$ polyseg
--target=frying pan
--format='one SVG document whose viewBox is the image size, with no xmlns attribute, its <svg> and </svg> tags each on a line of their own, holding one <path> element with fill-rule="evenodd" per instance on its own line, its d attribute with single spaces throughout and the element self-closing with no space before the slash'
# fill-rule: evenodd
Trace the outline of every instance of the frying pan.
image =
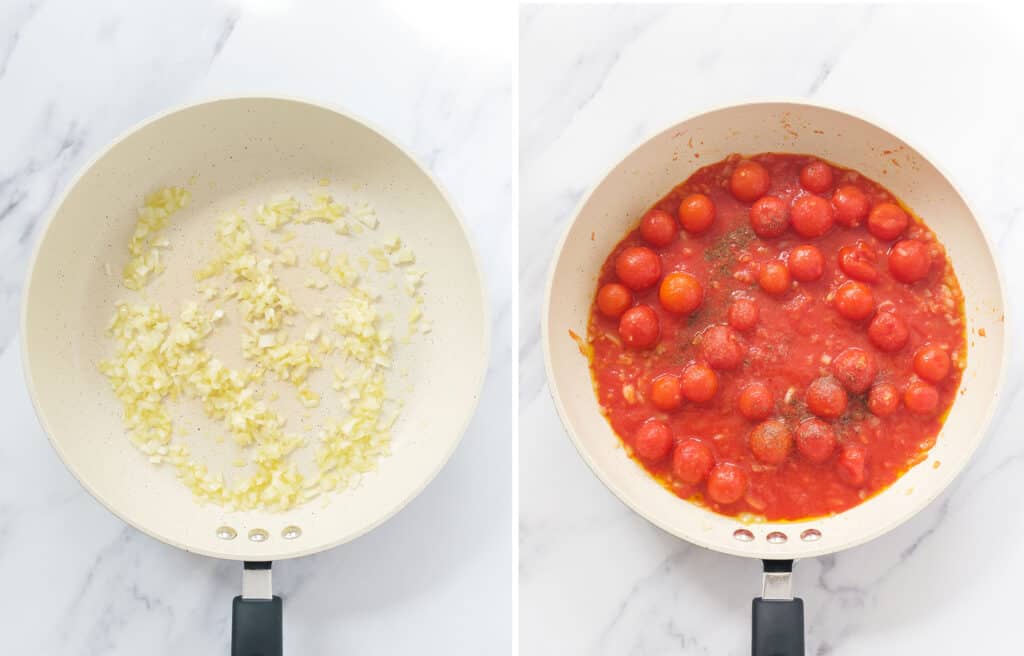
<svg viewBox="0 0 1024 656">
<path fill-rule="evenodd" d="M 21 329 L 27 384 L 40 421 L 63 462 L 93 496 L 128 524 L 168 544 L 206 556 L 244 561 L 242 595 L 234 600 L 232 639 L 234 656 L 281 656 L 281 602 L 270 590 L 270 562 L 315 553 L 352 540 L 383 522 L 414 498 L 440 470 L 455 448 L 475 409 L 487 364 L 488 326 L 484 292 L 477 260 L 460 217 L 436 181 L 411 156 L 361 120 L 315 104 L 286 98 L 229 98 L 194 105 L 156 117 L 121 137 L 83 170 L 54 211 L 36 247 L 25 292 Z M 264 511 L 230 512 L 220 506 L 198 504 L 170 467 L 153 468 L 125 436 L 120 405 L 96 365 L 114 350 L 104 332 L 116 301 L 128 293 L 115 273 L 123 268 L 138 206 L 146 194 L 169 185 L 186 185 L 193 201 L 168 222 L 167 272 L 146 290 L 172 314 L 192 290 L 191 272 L 208 259 L 213 223 L 219 215 L 247 200 L 250 209 L 279 192 L 302 193 L 312 187 L 332 192 L 340 202 L 370 202 L 387 232 L 398 234 L 415 252 L 417 268 L 425 271 L 425 314 L 433 321 L 433 331 L 396 348 L 393 369 L 405 372 L 398 393 L 406 402 L 392 433 L 392 452 L 359 486 L 284 512 Z M 317 247 L 346 249 L 346 238 L 328 229 L 317 235 Z M 229 470 L 227 448 L 212 446 L 207 457 Z M 185 408 L 184 425 L 202 426 L 202 411 Z M 314 290 L 291 290 L 298 306 L 307 308 Z M 238 332 L 227 328 L 225 345 L 238 349 Z M 295 241 L 301 258 L 310 244 Z M 322 305 L 330 302 L 329 292 L 319 292 Z"/>
<path fill-rule="evenodd" d="M 951 182 L 917 150 L 889 132 L 865 120 L 835 109 L 795 102 L 763 102 L 726 107 L 698 115 L 662 131 L 627 155 L 582 201 L 558 249 L 549 277 L 542 322 L 545 365 L 554 403 L 577 450 L 601 481 L 629 507 L 667 532 L 695 544 L 727 554 L 764 560 L 764 594 L 753 603 L 752 645 L 755 656 L 804 654 L 802 600 L 792 597 L 790 576 L 793 560 L 829 554 L 866 542 L 900 525 L 938 496 L 964 467 L 982 439 L 997 402 L 1005 367 L 1005 334 L 1002 287 L 992 251 L 973 213 Z M 686 502 L 669 493 L 625 453 L 597 404 L 587 363 L 567 331 L 584 335 L 600 269 L 610 251 L 648 207 L 701 166 L 735 153 L 781 152 L 809 153 L 857 170 L 887 186 L 926 220 L 947 249 L 964 293 L 968 335 L 968 357 L 959 395 L 926 461 L 913 468 L 882 493 L 851 509 L 832 516 L 793 522 L 744 523 Z"/>
</svg>

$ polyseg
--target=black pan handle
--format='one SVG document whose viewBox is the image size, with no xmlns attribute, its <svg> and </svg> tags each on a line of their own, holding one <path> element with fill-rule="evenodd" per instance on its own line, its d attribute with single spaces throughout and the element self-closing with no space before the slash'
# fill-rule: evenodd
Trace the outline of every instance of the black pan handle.
<svg viewBox="0 0 1024 656">
<path fill-rule="evenodd" d="M 280 597 L 271 595 L 271 562 L 253 562 L 246 561 L 244 565 L 243 580 L 243 594 L 233 599 L 232 619 L 231 656 L 283 656 L 282 615 L 282 601 Z"/>
<path fill-rule="evenodd" d="M 764 560 L 764 572 L 763 593 L 761 598 L 754 598 L 752 606 L 752 656 L 805 656 L 803 601 L 792 596 L 791 589 L 792 560 Z"/>
</svg>

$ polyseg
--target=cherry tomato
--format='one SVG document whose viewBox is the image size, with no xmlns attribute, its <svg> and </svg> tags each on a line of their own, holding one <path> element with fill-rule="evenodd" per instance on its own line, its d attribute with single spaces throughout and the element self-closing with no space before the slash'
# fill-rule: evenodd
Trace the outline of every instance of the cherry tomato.
<svg viewBox="0 0 1024 656">
<path fill-rule="evenodd" d="M 849 347 L 841 352 L 832 362 L 833 373 L 839 382 L 851 393 L 859 394 L 868 390 L 877 375 L 877 364 L 874 356 L 869 352 L 857 347 Z"/>
<path fill-rule="evenodd" d="M 764 382 L 754 381 L 745 386 L 740 393 L 737 402 L 738 409 L 745 418 L 752 420 L 759 420 L 764 419 L 770 415 L 774 409 L 774 399 L 771 390 Z"/>
<path fill-rule="evenodd" d="M 634 436 L 634 451 L 639 458 L 652 463 L 660 461 L 666 457 L 670 451 L 674 442 L 671 428 L 662 421 L 652 419 L 643 423 L 637 430 Z"/>
<path fill-rule="evenodd" d="M 812 245 L 802 245 L 794 248 L 788 254 L 787 262 L 789 270 L 793 278 L 802 282 L 807 282 L 818 280 L 823 275 L 824 267 L 824 258 L 820 250 Z"/>
<path fill-rule="evenodd" d="M 672 474 L 677 480 L 690 485 L 699 484 L 708 474 L 715 462 L 714 457 L 709 447 L 699 440 L 691 438 L 679 443 L 674 450 L 672 461 Z"/>
<path fill-rule="evenodd" d="M 808 194 L 800 197 L 793 203 L 790 213 L 790 219 L 794 230 L 801 236 L 805 238 L 813 238 L 821 236 L 828 232 L 832 227 L 834 218 L 831 204 L 824 198 Z"/>
<path fill-rule="evenodd" d="M 793 439 L 791 431 L 782 421 L 771 419 L 758 424 L 749 435 L 749 445 L 752 452 L 758 461 L 768 465 L 778 465 L 785 461 L 792 447 Z"/>
<path fill-rule="evenodd" d="M 893 312 L 879 312 L 872 320 L 868 327 L 868 335 L 872 343 L 882 351 L 894 352 L 903 348 L 909 338 L 909 331 L 905 323 Z"/>
<path fill-rule="evenodd" d="M 916 351 L 914 358 L 914 371 L 921 378 L 928 382 L 937 383 L 948 375 L 951 365 L 951 360 L 945 349 L 933 344 L 925 344 Z"/>
<path fill-rule="evenodd" d="M 682 371 L 681 386 L 682 396 L 689 401 L 696 403 L 703 403 L 714 397 L 718 388 L 718 378 L 714 371 L 708 366 L 697 363 L 691 363 Z"/>
<path fill-rule="evenodd" d="M 931 258 L 927 247 L 923 242 L 913 239 L 898 241 L 891 248 L 888 255 L 888 263 L 889 271 L 895 279 L 908 284 L 913 283 L 926 277 L 931 267 Z"/>
<path fill-rule="evenodd" d="M 638 305 L 627 310 L 621 315 L 618 331 L 622 341 L 628 348 L 643 349 L 655 345 L 660 335 L 660 324 L 657 314 L 649 305 Z"/>
<path fill-rule="evenodd" d="M 909 218 L 902 208 L 893 203 L 884 202 L 879 204 L 872 208 L 868 217 L 868 231 L 880 240 L 887 241 L 897 238 L 908 226 Z"/>
<path fill-rule="evenodd" d="M 651 400 L 654 406 L 659 409 L 665 411 L 672 411 L 676 410 L 681 406 L 682 400 L 682 388 L 679 376 L 671 374 L 663 374 L 653 380 L 651 388 Z"/>
<path fill-rule="evenodd" d="M 843 481 L 852 486 L 859 487 L 865 483 L 866 479 L 867 448 L 863 444 L 851 443 L 843 446 L 836 464 L 836 469 L 839 476 Z"/>
<path fill-rule="evenodd" d="M 735 464 L 726 462 L 715 465 L 708 474 L 706 487 L 708 495 L 712 501 L 724 505 L 734 503 L 739 500 L 745 495 L 748 485 L 748 477 L 744 469 Z"/>
<path fill-rule="evenodd" d="M 791 282 L 790 271 L 783 262 L 776 260 L 771 260 L 761 265 L 758 280 L 759 285 L 765 292 L 775 295 L 781 294 L 785 292 L 789 289 Z"/>
<path fill-rule="evenodd" d="M 848 400 L 846 392 L 836 379 L 832 377 L 821 377 L 812 382 L 808 387 L 805 396 L 805 402 L 808 408 L 813 414 L 826 419 L 834 419 L 842 415 L 846 408 Z"/>
<path fill-rule="evenodd" d="M 864 241 L 858 240 L 855 245 L 840 247 L 838 259 L 840 269 L 849 277 L 853 279 L 871 283 L 876 282 L 880 275 L 875 267 L 876 253 Z"/>
<path fill-rule="evenodd" d="M 834 303 L 835 307 L 839 314 L 850 320 L 862 320 L 870 316 L 874 311 L 874 301 L 871 289 L 862 283 L 853 280 L 842 283 L 835 292 Z"/>
<path fill-rule="evenodd" d="M 598 310 L 604 315 L 610 318 L 618 318 L 632 305 L 633 301 L 632 294 L 628 288 L 621 284 L 617 283 L 607 283 L 598 290 L 597 301 Z"/>
<path fill-rule="evenodd" d="M 829 459 L 836 445 L 836 437 L 833 429 L 828 423 L 816 418 L 809 418 L 802 421 L 797 427 L 795 432 L 797 449 L 801 456 L 812 463 L 819 464 L 823 463 Z"/>
<path fill-rule="evenodd" d="M 770 186 L 770 177 L 768 171 L 759 163 L 752 161 L 743 161 L 738 164 L 731 175 L 729 183 L 731 193 L 738 200 L 749 203 L 759 198 L 767 193 Z"/>
<path fill-rule="evenodd" d="M 646 247 L 633 246 L 625 249 L 616 257 L 615 266 L 616 273 L 623 284 L 634 290 L 641 290 L 650 287 L 656 283 L 661 275 L 661 261 L 658 255 L 652 250 Z"/>
<path fill-rule="evenodd" d="M 677 223 L 669 213 L 659 209 L 652 209 L 643 217 L 640 227 L 640 233 L 643 239 L 651 245 L 660 247 L 667 246 L 675 239 L 677 232 Z"/>
<path fill-rule="evenodd" d="M 714 325 L 705 329 L 702 334 L 700 345 L 704 357 L 712 368 L 720 370 L 734 369 L 741 365 L 746 351 L 745 345 L 733 329 L 724 325 Z"/>
<path fill-rule="evenodd" d="M 868 408 L 871 413 L 879 417 L 885 417 L 889 416 L 895 412 L 900 402 L 900 397 L 899 392 L 895 385 L 888 383 L 880 383 L 873 386 L 870 391 L 868 397 Z"/>
<path fill-rule="evenodd" d="M 908 410 L 915 413 L 925 415 L 934 414 L 938 405 L 939 397 L 937 389 L 931 384 L 921 381 L 913 381 L 907 387 L 904 393 L 903 401 Z"/>
<path fill-rule="evenodd" d="M 738 298 L 733 301 L 728 310 L 728 322 L 731 327 L 740 331 L 745 331 L 751 329 L 757 324 L 759 317 L 759 307 L 757 301 L 749 298 Z"/>
<path fill-rule="evenodd" d="M 826 163 L 819 160 L 810 163 L 804 166 L 800 173 L 800 183 L 803 188 L 814 193 L 824 193 L 832 186 L 833 180 L 833 173 L 831 167 Z"/>
<path fill-rule="evenodd" d="M 679 314 L 690 314 L 699 307 L 703 299 L 703 289 L 696 277 L 684 272 L 674 272 L 665 276 L 661 283 L 659 290 L 659 299 L 662 307 L 671 312 Z"/>
<path fill-rule="evenodd" d="M 713 202 L 707 195 L 696 193 L 686 197 L 681 201 L 678 212 L 680 222 L 687 231 L 695 234 L 705 232 L 715 220 L 716 210 Z"/>
<path fill-rule="evenodd" d="M 861 189 L 852 185 L 840 186 L 832 195 L 832 204 L 835 209 L 835 221 L 846 227 L 854 227 L 858 225 L 868 216 L 870 205 L 867 197 Z"/>
<path fill-rule="evenodd" d="M 772 196 L 764 196 L 757 200 L 750 209 L 749 216 L 751 227 L 758 236 L 763 239 L 770 239 L 782 235 L 787 229 L 789 225 L 789 209 L 786 203 L 779 198 Z"/>
</svg>

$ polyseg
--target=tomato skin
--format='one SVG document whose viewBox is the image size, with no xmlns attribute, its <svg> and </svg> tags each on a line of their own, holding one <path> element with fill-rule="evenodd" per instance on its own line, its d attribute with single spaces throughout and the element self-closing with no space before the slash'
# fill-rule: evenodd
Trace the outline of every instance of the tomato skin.
<svg viewBox="0 0 1024 656">
<path fill-rule="evenodd" d="M 716 215 L 716 209 L 712 200 L 707 195 L 697 193 L 689 195 L 682 200 L 678 209 L 679 220 L 684 229 L 693 234 L 698 234 L 707 230 L 712 224 Z"/>
<path fill-rule="evenodd" d="M 919 281 L 928 275 L 931 265 L 931 258 L 926 245 L 921 241 L 914 239 L 898 241 L 891 248 L 888 255 L 888 264 L 889 270 L 893 277 L 901 282 L 909 284 Z"/>
<path fill-rule="evenodd" d="M 894 203 L 885 202 L 877 205 L 872 208 L 868 217 L 868 229 L 871 234 L 883 241 L 890 241 L 896 239 L 907 227 L 909 223 L 909 218 L 904 210 Z"/>
<path fill-rule="evenodd" d="M 932 344 L 925 344 L 916 351 L 914 358 L 914 370 L 917 375 L 924 380 L 933 383 L 938 383 L 948 375 L 951 367 L 951 361 L 948 353 L 938 345 Z"/>
<path fill-rule="evenodd" d="M 750 160 L 738 163 L 730 176 L 729 185 L 732 195 L 738 200 L 749 203 L 754 201 L 767 193 L 770 187 L 770 176 L 767 170 L 759 163 Z"/>
<path fill-rule="evenodd" d="M 634 436 L 634 451 L 639 458 L 652 463 L 661 461 L 666 457 L 672 448 L 674 439 L 670 427 L 662 421 L 651 419 L 642 424 L 637 430 Z"/>
<path fill-rule="evenodd" d="M 868 390 L 877 375 L 877 364 L 874 356 L 866 350 L 855 347 L 849 347 L 838 354 L 832 363 L 833 374 L 848 391 L 855 394 L 859 394 Z"/>
<path fill-rule="evenodd" d="M 679 443 L 674 450 L 672 462 L 672 474 L 677 480 L 690 485 L 696 485 L 705 479 L 715 463 L 714 457 L 708 446 L 699 440 L 691 438 Z"/>
<path fill-rule="evenodd" d="M 632 294 L 628 288 L 621 284 L 617 283 L 607 283 L 600 288 L 597 295 L 597 306 L 599 311 L 606 316 L 610 318 L 619 318 L 633 303 L 633 299 Z"/>
<path fill-rule="evenodd" d="M 757 236 L 763 239 L 771 239 L 780 236 L 785 233 L 789 226 L 789 207 L 782 199 L 772 196 L 764 196 L 757 200 L 750 209 L 749 216 L 751 227 Z"/>
<path fill-rule="evenodd" d="M 741 365 L 747 348 L 734 330 L 727 326 L 721 325 L 713 325 L 703 331 L 700 344 L 702 353 L 705 359 L 712 368 L 719 370 L 727 370 L 734 369 Z"/>
<path fill-rule="evenodd" d="M 646 305 L 638 305 L 627 310 L 621 315 L 618 331 L 622 342 L 628 347 L 636 349 L 648 348 L 656 343 L 660 335 L 660 323 L 656 312 L 650 307 Z"/>
<path fill-rule="evenodd" d="M 694 403 L 705 403 L 714 397 L 718 388 L 718 377 L 710 367 L 699 363 L 691 363 L 683 370 L 681 380 L 681 389 L 682 395 L 685 399 Z"/>
<path fill-rule="evenodd" d="M 809 410 L 814 414 L 825 419 L 836 419 L 845 412 L 848 401 L 847 393 L 836 379 L 832 377 L 822 377 L 815 380 L 809 385 L 805 394 L 805 402 Z"/>
<path fill-rule="evenodd" d="M 879 279 L 879 274 L 874 264 L 876 258 L 875 253 L 863 240 L 858 240 L 855 245 L 840 247 L 838 259 L 840 269 L 850 278 L 864 282 L 873 283 Z"/>
<path fill-rule="evenodd" d="M 741 414 L 746 418 L 752 420 L 761 420 L 767 418 L 774 409 L 774 400 L 771 390 L 764 382 L 754 381 L 744 387 L 737 400 L 737 406 Z"/>
<path fill-rule="evenodd" d="M 689 314 L 696 310 L 702 303 L 704 295 L 703 289 L 697 278 L 685 272 L 674 272 L 665 276 L 661 283 L 659 290 L 659 299 L 662 307 L 671 312 L 678 314 Z"/>
<path fill-rule="evenodd" d="M 750 448 L 757 460 L 764 464 L 771 465 L 778 465 L 786 460 L 792 448 L 793 436 L 786 424 L 778 420 L 771 419 L 758 424 L 751 432 L 748 439 Z"/>
<path fill-rule="evenodd" d="M 715 465 L 708 474 L 706 487 L 709 498 L 718 504 L 727 505 L 740 500 L 745 495 L 748 485 L 748 476 L 744 469 L 734 463 L 724 462 Z"/>
<path fill-rule="evenodd" d="M 645 241 L 654 246 L 663 247 L 669 245 L 677 236 L 677 225 L 675 220 L 669 213 L 659 209 L 652 209 L 642 219 L 640 227 L 640 234 Z"/>
<path fill-rule="evenodd" d="M 879 312 L 872 320 L 868 327 L 868 336 L 872 343 L 881 350 L 887 352 L 894 352 L 903 348 L 909 337 L 909 331 L 904 321 L 893 312 Z"/>
<path fill-rule="evenodd" d="M 661 261 L 658 255 L 650 248 L 639 246 L 634 246 L 624 249 L 617 257 L 615 263 L 616 274 L 623 284 L 633 290 L 637 291 L 649 288 L 657 282 L 661 275 Z"/>
<path fill-rule="evenodd" d="M 788 268 L 793 278 L 801 282 L 808 282 L 820 279 L 824 270 L 824 258 L 821 252 L 815 245 L 800 245 L 792 249 L 787 256 L 787 262 Z"/>
<path fill-rule="evenodd" d="M 682 403 L 682 388 L 679 376 L 672 374 L 664 374 L 655 378 L 652 382 L 650 395 L 653 405 L 660 410 L 668 412 L 676 410 L 680 408 Z"/>
<path fill-rule="evenodd" d="M 794 232 L 807 239 L 819 237 L 827 233 L 832 227 L 834 219 L 832 206 L 827 200 L 821 197 L 808 194 L 795 199 L 790 212 L 790 219 Z"/>
<path fill-rule="evenodd" d="M 832 204 L 835 209 L 835 221 L 845 227 L 856 227 L 867 217 L 870 210 L 870 204 L 868 198 L 860 188 L 852 185 L 845 185 L 835 190 L 832 197 Z"/>
<path fill-rule="evenodd" d="M 921 381 L 913 381 L 907 387 L 904 393 L 903 401 L 906 408 L 912 412 L 923 415 L 929 415 L 934 414 L 937 408 L 939 397 L 937 389 L 928 383 Z"/>
<path fill-rule="evenodd" d="M 809 418 L 802 421 L 795 430 L 797 450 L 804 459 L 816 464 L 822 464 L 830 458 L 836 446 L 836 439 L 835 432 L 829 424 L 817 418 Z"/>
<path fill-rule="evenodd" d="M 862 283 L 850 280 L 845 282 L 836 290 L 833 302 L 838 314 L 850 320 L 857 321 L 865 319 L 873 314 L 875 307 L 873 295 L 870 288 Z"/>
<path fill-rule="evenodd" d="M 862 486 L 866 480 L 866 466 L 868 455 L 867 448 L 861 444 L 851 443 L 843 446 L 836 464 L 837 473 L 842 480 L 851 486 L 858 487 Z"/>
<path fill-rule="evenodd" d="M 802 169 L 799 177 L 801 186 L 808 191 L 819 194 L 826 192 L 832 186 L 833 180 L 833 175 L 832 168 L 825 162 L 818 160 L 805 165 Z"/>
<path fill-rule="evenodd" d="M 789 270 L 783 262 L 776 260 L 771 260 L 761 265 L 758 280 L 759 285 L 765 292 L 775 295 L 779 295 L 784 293 L 789 290 L 791 283 L 791 275 Z"/>
<path fill-rule="evenodd" d="M 893 414 L 898 408 L 900 401 L 900 396 L 899 391 L 896 386 L 890 383 L 880 383 L 875 385 L 870 389 L 868 397 L 868 408 L 871 413 L 879 417 L 887 417 Z"/>
<path fill-rule="evenodd" d="M 758 323 L 760 313 L 759 306 L 756 300 L 747 298 L 738 298 L 733 301 L 728 310 L 728 315 L 727 319 L 730 326 L 735 329 L 741 331 L 745 331 L 754 327 Z"/>
</svg>

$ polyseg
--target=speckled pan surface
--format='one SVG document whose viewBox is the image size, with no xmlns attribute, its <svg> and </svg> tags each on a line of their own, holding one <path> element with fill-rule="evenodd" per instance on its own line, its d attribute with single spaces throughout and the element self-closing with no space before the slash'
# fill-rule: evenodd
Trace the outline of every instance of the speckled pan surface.
<svg viewBox="0 0 1024 656">
<path fill-rule="evenodd" d="M 542 317 L 545 364 L 556 407 L 577 449 L 596 474 L 623 502 L 664 530 L 696 544 L 735 555 L 760 558 L 795 558 L 826 554 L 867 541 L 899 525 L 934 499 L 965 466 L 984 436 L 1000 392 L 1006 352 L 1002 287 L 991 249 L 969 206 L 948 179 L 916 149 L 876 125 L 841 111 L 803 103 L 771 102 L 745 104 L 714 110 L 679 123 L 648 140 L 612 169 L 582 202 L 554 258 Z M 750 154 L 769 151 L 813 154 L 857 170 L 887 186 L 926 220 L 946 247 L 965 295 L 969 353 L 960 393 L 929 457 L 881 494 L 837 516 L 800 522 L 743 524 L 684 501 L 667 492 L 622 451 L 621 443 L 599 410 L 587 364 L 568 331 L 584 334 L 599 271 L 608 253 L 649 206 L 698 168 L 735 152 Z M 748 530 L 754 539 L 741 542 L 734 534 L 738 529 Z"/>
<path fill-rule="evenodd" d="M 409 155 L 362 121 L 311 103 L 277 98 L 236 98 L 197 104 L 153 119 L 117 141 L 84 170 L 55 211 L 37 247 L 25 293 L 22 334 L 27 381 L 41 421 L 65 464 L 92 494 L 125 521 L 163 541 L 201 554 L 234 559 L 280 559 L 312 553 L 353 539 L 390 517 L 421 491 L 450 457 L 475 409 L 487 364 L 488 332 L 486 301 L 478 263 L 459 215 L 435 181 Z M 433 322 L 432 332 L 399 349 L 394 365 L 407 373 L 404 410 L 393 434 L 393 452 L 357 489 L 334 495 L 326 506 L 318 499 L 288 512 L 228 512 L 218 506 L 197 504 L 169 467 L 153 468 L 127 440 L 121 421 L 121 409 L 96 365 L 113 350 L 104 332 L 115 301 L 126 294 L 117 275 L 127 259 L 127 242 L 143 195 L 167 185 L 186 185 L 193 201 L 170 221 L 168 273 L 178 271 L 153 292 L 169 302 L 190 292 L 189 272 L 206 256 L 215 217 L 246 200 L 250 207 L 281 191 L 301 194 L 322 179 L 331 180 L 326 189 L 345 202 L 366 201 L 376 207 L 382 230 L 399 235 L 416 253 L 418 267 L 426 271 L 425 312 Z M 229 526 L 239 534 L 231 541 L 216 537 L 220 526 Z M 257 543 L 246 538 L 253 529 L 265 530 L 269 539 Z M 301 528 L 301 536 L 287 541 L 281 532 L 292 525 Z M 318 246 L 340 246 L 344 237 L 333 234 Z M 108 262 L 116 275 L 105 275 Z"/>
</svg>

